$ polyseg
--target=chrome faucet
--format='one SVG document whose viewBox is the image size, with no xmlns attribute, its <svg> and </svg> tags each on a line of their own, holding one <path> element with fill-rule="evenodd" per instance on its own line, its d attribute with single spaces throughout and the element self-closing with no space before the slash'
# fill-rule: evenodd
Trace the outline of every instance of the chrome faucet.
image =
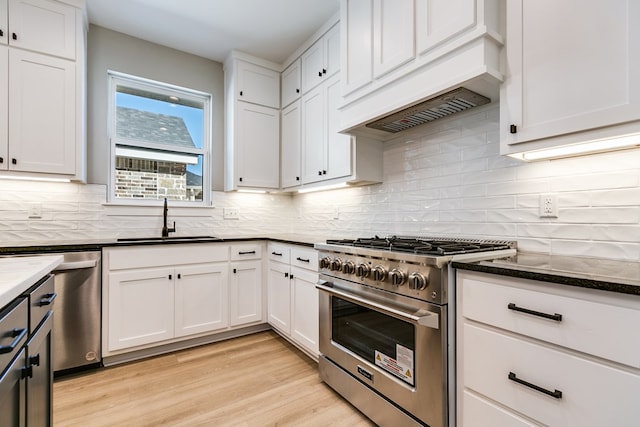
<svg viewBox="0 0 640 427">
<path fill-rule="evenodd" d="M 173 224 L 173 228 L 168 228 L 167 223 L 168 207 L 167 198 L 164 198 L 163 219 L 162 238 L 164 238 L 168 237 L 170 232 L 174 232 L 176 231 L 175 222 L 174 220 Z"/>
</svg>

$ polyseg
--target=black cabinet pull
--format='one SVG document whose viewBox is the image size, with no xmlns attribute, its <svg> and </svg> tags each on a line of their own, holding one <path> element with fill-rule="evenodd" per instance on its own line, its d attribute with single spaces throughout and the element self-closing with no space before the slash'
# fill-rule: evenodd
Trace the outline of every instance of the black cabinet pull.
<svg viewBox="0 0 640 427">
<path fill-rule="evenodd" d="M 279 256 L 283 256 L 283 253 L 279 253 L 274 251 L 273 250 L 272 255 Z"/>
<path fill-rule="evenodd" d="M 237 269 L 234 268 L 233 271 L 234 275 L 235 274 L 237 273 Z"/>
<path fill-rule="evenodd" d="M 17 164 L 17 159 L 13 158 L 12 159 L 12 164 L 15 165 Z"/>
<path fill-rule="evenodd" d="M 300 89 L 297 88 L 296 91 L 296 93 L 300 93 Z"/>
<path fill-rule="evenodd" d="M 0 164 L 4 163 L 4 158 L 2 157 L 0 157 Z"/>
<path fill-rule="evenodd" d="M 245 252 L 241 251 L 237 253 L 240 255 L 254 254 L 257 252 L 254 250 L 252 251 L 243 251 Z"/>
<path fill-rule="evenodd" d="M 510 127 L 510 133 L 513 134 L 517 133 L 517 126 L 515 124 L 511 124 Z"/>
<path fill-rule="evenodd" d="M 177 274 L 177 278 L 180 279 L 181 279 L 181 274 L 179 274 L 181 273 Z"/>
<path fill-rule="evenodd" d="M 319 77 L 323 77 L 321 76 L 323 75 L 321 71 L 318 72 Z"/>
<path fill-rule="evenodd" d="M 321 176 L 322 175 L 322 171 L 318 171 L 318 175 Z"/>
<path fill-rule="evenodd" d="M 40 366 L 40 354 L 38 354 L 29 357 L 29 361 L 30 365 Z"/>
<path fill-rule="evenodd" d="M 241 177 L 239 177 L 239 182 L 242 182 L 243 180 L 243 178 Z"/>
<path fill-rule="evenodd" d="M 18 38 L 16 33 L 12 33 L 12 38 L 13 40 L 17 40 Z"/>
<path fill-rule="evenodd" d="M 327 171 L 325 170 L 323 170 L 322 173 L 324 175 L 326 175 Z"/>
<path fill-rule="evenodd" d="M 287 278 L 289 277 L 289 273 L 284 273 L 284 277 Z"/>
<path fill-rule="evenodd" d="M 327 72 L 327 70 L 323 68 L 322 70 L 322 74 L 326 74 Z"/>
<path fill-rule="evenodd" d="M 21 379 L 32 378 L 33 376 L 33 370 L 32 366 L 27 366 L 29 367 L 23 367 L 21 370 Z"/>
<path fill-rule="evenodd" d="M 4 35 L 3 30 L 0 29 L 0 37 L 3 37 Z"/>
<path fill-rule="evenodd" d="M 240 96 L 243 96 L 243 91 L 240 91 Z"/>
<path fill-rule="evenodd" d="M 548 319 L 560 322 L 562 319 L 562 315 L 557 313 L 553 314 L 549 314 L 528 309 L 519 307 L 514 303 L 509 303 L 507 307 L 510 311 L 511 310 L 528 314 Z"/>
<path fill-rule="evenodd" d="M 291 274 L 289 278 L 291 279 L 289 280 L 293 280 L 294 278 L 293 274 Z"/>
<path fill-rule="evenodd" d="M 309 263 L 311 261 L 308 259 L 304 259 L 300 257 L 297 257 L 296 260 L 303 262 Z"/>
<path fill-rule="evenodd" d="M 11 353 L 15 349 L 22 339 L 27 333 L 28 329 L 26 327 L 21 329 L 13 329 L 10 336 L 14 338 L 14 339 L 8 346 L 4 346 L 0 345 L 0 354 L 4 354 Z"/>
<path fill-rule="evenodd" d="M 172 280 L 172 274 L 169 274 L 168 279 L 171 280 Z"/>
<path fill-rule="evenodd" d="M 300 177 L 298 175 L 296 178 L 296 181 L 300 181 Z M 0 162 L 1 164 L 1 160 Z"/>
<path fill-rule="evenodd" d="M 551 391 L 536 385 L 528 382 L 521 379 L 517 378 L 516 374 L 512 372 L 509 372 L 508 379 L 515 382 L 535 390 L 560 400 L 562 397 L 562 391 L 557 390 Z"/>
<path fill-rule="evenodd" d="M 57 297 L 57 295 L 54 291 L 54 293 L 49 293 L 43 296 L 43 297 L 39 302 L 38 304 L 40 307 L 45 306 L 52 304 L 53 300 Z"/>
</svg>

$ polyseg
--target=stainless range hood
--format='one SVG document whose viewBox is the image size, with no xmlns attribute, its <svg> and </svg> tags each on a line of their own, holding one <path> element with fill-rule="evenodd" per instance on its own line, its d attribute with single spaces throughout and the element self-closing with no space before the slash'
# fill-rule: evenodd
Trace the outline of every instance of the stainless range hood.
<svg viewBox="0 0 640 427">
<path fill-rule="evenodd" d="M 419 103 L 377 120 L 366 124 L 366 127 L 387 132 L 394 133 L 400 132 L 459 112 L 465 111 L 471 108 L 489 103 L 490 99 L 463 87 L 461 87 Z"/>
</svg>

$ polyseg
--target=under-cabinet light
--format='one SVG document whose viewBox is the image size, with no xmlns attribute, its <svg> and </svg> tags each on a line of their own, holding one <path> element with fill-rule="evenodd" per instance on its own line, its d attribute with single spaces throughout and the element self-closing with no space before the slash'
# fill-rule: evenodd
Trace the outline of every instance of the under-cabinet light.
<svg viewBox="0 0 640 427">
<path fill-rule="evenodd" d="M 298 193 L 304 193 L 322 191 L 344 188 L 348 186 L 346 183 L 338 183 L 340 184 L 335 184 L 323 186 L 304 188 L 298 190 Z"/>
<path fill-rule="evenodd" d="M 508 156 L 527 161 L 532 161 L 561 158 L 590 154 L 640 146 L 640 132 L 635 134 L 623 135 L 618 137 L 593 140 L 580 143 L 557 147 L 513 154 Z"/>
<path fill-rule="evenodd" d="M 248 193 L 261 194 L 265 194 L 266 192 L 265 190 L 261 190 L 243 189 L 238 189 L 237 192 L 240 193 Z"/>
<path fill-rule="evenodd" d="M 53 182 L 57 182 L 68 183 L 72 181 L 70 179 L 58 178 L 35 177 L 25 176 L 16 176 L 0 175 L 0 179 L 14 180 L 29 181 L 36 181 Z"/>
</svg>

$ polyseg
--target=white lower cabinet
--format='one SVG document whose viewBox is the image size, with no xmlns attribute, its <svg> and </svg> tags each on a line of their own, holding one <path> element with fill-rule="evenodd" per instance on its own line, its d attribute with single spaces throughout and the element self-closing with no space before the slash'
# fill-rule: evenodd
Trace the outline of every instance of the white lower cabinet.
<svg viewBox="0 0 640 427">
<path fill-rule="evenodd" d="M 103 249 L 103 342 L 104 356 L 111 356 L 231 330 L 236 327 L 265 322 L 263 305 L 261 245 L 231 245 L 214 243 L 210 244 L 161 245 L 147 246 L 112 247 Z M 239 260 L 229 252 L 231 248 L 249 248 L 249 256 L 257 259 Z"/>
<path fill-rule="evenodd" d="M 640 298 L 634 295 L 625 295 L 500 276 L 459 270 L 457 274 L 457 424 L 466 427 L 494 425 L 507 426 L 634 426 L 640 416 L 637 398 L 640 394 L 640 333 L 637 329 L 640 313 Z"/>
<path fill-rule="evenodd" d="M 318 279 L 317 267 L 318 263 L 317 252 L 313 249 L 300 246 L 277 243 L 270 243 L 268 249 L 269 254 L 268 281 L 268 323 L 283 336 L 317 360 L 319 352 L 318 345 L 318 292 L 315 286 Z"/>
</svg>

